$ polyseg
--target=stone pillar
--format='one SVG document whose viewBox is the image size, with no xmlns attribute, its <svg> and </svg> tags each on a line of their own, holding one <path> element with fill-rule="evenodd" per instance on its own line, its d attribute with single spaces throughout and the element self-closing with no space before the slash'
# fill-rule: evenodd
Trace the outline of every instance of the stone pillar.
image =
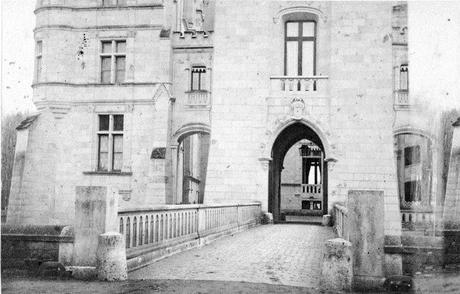
<svg viewBox="0 0 460 294">
<path fill-rule="evenodd" d="M 96 267 L 98 279 L 108 281 L 115 281 L 126 280 L 128 276 L 127 273 L 127 265 L 125 244 L 123 236 L 119 233 L 115 232 L 110 232 L 99 235 L 98 247 L 96 256 L 97 260 Z"/>
<path fill-rule="evenodd" d="M 352 250 L 351 249 L 352 244 L 344 239 L 337 238 L 335 239 L 327 240 L 325 243 L 325 249 L 323 255 L 320 284 L 321 290 L 330 291 L 350 291 L 352 286 L 353 272 Z"/>
<path fill-rule="evenodd" d="M 99 235 L 109 231 L 117 231 L 118 227 L 117 223 L 118 203 L 117 194 L 106 187 L 96 186 L 76 186 L 76 192 L 75 215 L 74 232 L 73 265 L 80 266 L 96 266 L 96 253 L 98 245 L 98 241 Z"/>
<path fill-rule="evenodd" d="M 460 223 L 460 117 L 453 125 L 454 129 L 453 131 L 452 146 L 448 174 L 444 207 L 444 211 L 443 218 L 444 223 L 447 228 L 452 227 L 457 227 Z"/>
<path fill-rule="evenodd" d="M 383 191 L 360 190 L 350 190 L 348 194 L 348 216 L 349 240 L 353 245 L 353 258 L 354 288 L 366 290 L 380 287 L 383 282 L 384 272 L 384 201 L 384 195 Z"/>
</svg>

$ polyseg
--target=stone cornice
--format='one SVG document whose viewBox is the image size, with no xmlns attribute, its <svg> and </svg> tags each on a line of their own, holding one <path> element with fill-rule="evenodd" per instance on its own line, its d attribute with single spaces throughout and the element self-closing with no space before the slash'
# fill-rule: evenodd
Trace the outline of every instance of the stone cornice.
<svg viewBox="0 0 460 294">
<path fill-rule="evenodd" d="M 163 9 L 165 5 L 161 4 L 155 4 L 151 5 L 140 5 L 118 6 L 107 7 L 99 6 L 94 6 L 90 7 L 76 6 L 60 5 L 56 5 L 42 6 L 35 9 L 34 12 L 36 14 L 42 11 L 49 10 L 54 10 L 58 9 L 60 10 L 65 9 L 75 11 L 83 11 L 104 10 L 104 11 L 111 10 L 121 10 L 144 9 Z"/>
<path fill-rule="evenodd" d="M 115 25 L 93 26 L 86 26 L 78 27 L 67 25 L 51 25 L 39 26 L 34 29 L 34 33 L 46 30 L 103 30 L 161 30 L 163 26 L 159 24 L 157 25 L 141 24 L 143 25 Z"/>
<path fill-rule="evenodd" d="M 32 88 L 35 88 L 47 86 L 56 86 L 77 87 L 122 87 L 143 86 L 155 86 L 161 84 L 172 84 L 169 82 L 130 82 L 117 84 L 113 84 L 91 83 L 79 83 L 59 82 L 38 82 L 40 83 L 36 83 L 32 84 Z"/>
</svg>

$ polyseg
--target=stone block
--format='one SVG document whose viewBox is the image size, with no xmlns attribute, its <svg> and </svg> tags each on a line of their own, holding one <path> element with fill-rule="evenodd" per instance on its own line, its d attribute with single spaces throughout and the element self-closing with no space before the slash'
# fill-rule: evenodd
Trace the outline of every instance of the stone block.
<svg viewBox="0 0 460 294">
<path fill-rule="evenodd" d="M 331 222 L 332 218 L 331 215 L 327 214 L 329 215 L 323 215 L 322 220 L 322 225 L 325 226 L 330 226 L 332 224 L 332 220 Z"/>
<path fill-rule="evenodd" d="M 97 252 L 97 262 L 96 264 L 97 276 L 99 280 L 113 281 L 126 280 L 127 278 L 127 267 L 125 243 L 122 235 L 115 232 L 109 232 L 100 235 Z"/>
<path fill-rule="evenodd" d="M 348 201 L 347 205 L 348 211 L 348 217 L 349 239 L 353 246 L 353 260 L 354 286 L 358 289 L 369 289 L 378 288 L 384 275 L 384 211 L 384 195 L 383 191 L 362 190 L 350 190 L 348 194 Z"/>
<path fill-rule="evenodd" d="M 351 291 L 353 275 L 353 265 L 351 243 L 341 238 L 337 238 L 335 239 L 327 240 L 325 243 L 325 247 L 322 264 L 320 286 L 322 290 L 329 291 Z"/>
<path fill-rule="evenodd" d="M 71 276 L 76 279 L 79 280 L 95 280 L 97 276 L 97 274 L 96 267 L 86 266 L 70 266 L 66 267 L 66 270 L 72 272 Z"/>
<path fill-rule="evenodd" d="M 79 266 L 95 266 L 96 262 L 96 253 L 98 245 L 98 241 L 99 235 L 109 231 L 116 231 L 116 225 L 118 204 L 116 194 L 108 191 L 107 187 L 97 186 L 76 186 L 76 192 L 75 215 L 75 223 L 74 227 L 75 233 L 75 237 L 73 251 L 73 264 Z"/>
<path fill-rule="evenodd" d="M 268 212 L 264 212 L 266 213 L 263 213 L 262 218 L 262 224 L 273 224 L 273 214 Z"/>
<path fill-rule="evenodd" d="M 67 242 L 60 242 L 59 244 L 58 261 L 65 266 L 71 264 L 72 262 L 73 250 L 73 243 Z M 70 226 L 65 226 L 61 232 L 60 236 L 68 237 L 72 237 L 74 236 L 74 232 L 72 227 Z"/>
</svg>

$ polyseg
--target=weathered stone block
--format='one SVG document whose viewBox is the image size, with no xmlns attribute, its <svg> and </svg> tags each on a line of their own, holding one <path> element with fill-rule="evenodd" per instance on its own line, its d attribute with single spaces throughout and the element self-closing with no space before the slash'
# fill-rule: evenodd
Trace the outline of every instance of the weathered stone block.
<svg viewBox="0 0 460 294">
<path fill-rule="evenodd" d="M 354 287 L 361 289 L 365 289 L 378 288 L 384 275 L 383 269 L 384 265 L 384 195 L 383 191 L 359 190 L 350 190 L 348 194 L 348 201 L 347 205 L 348 211 L 348 226 L 350 234 L 349 239 L 353 246 L 353 261 Z"/>
<path fill-rule="evenodd" d="M 101 280 L 114 281 L 127 279 L 127 267 L 125 243 L 122 235 L 115 232 L 100 234 L 97 252 L 97 261 L 96 266 L 98 279 Z"/>
<path fill-rule="evenodd" d="M 75 238 L 73 252 L 73 264 L 80 266 L 94 266 L 96 263 L 96 252 L 98 244 L 98 239 L 99 235 L 108 231 L 116 231 L 116 220 L 118 204 L 116 195 L 108 191 L 107 187 L 95 186 L 76 186 L 76 192 L 75 215 Z"/>
<path fill-rule="evenodd" d="M 353 275 L 353 265 L 351 243 L 341 238 L 337 238 L 326 241 L 324 250 L 320 285 L 322 290 L 333 291 L 351 291 Z"/>
</svg>

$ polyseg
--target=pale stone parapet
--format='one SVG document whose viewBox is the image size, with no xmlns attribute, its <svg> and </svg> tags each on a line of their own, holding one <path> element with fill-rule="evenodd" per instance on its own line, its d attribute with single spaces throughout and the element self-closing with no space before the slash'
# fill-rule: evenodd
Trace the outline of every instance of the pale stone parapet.
<svg viewBox="0 0 460 294">
<path fill-rule="evenodd" d="M 246 204 L 183 205 L 170 205 L 160 206 L 153 208 L 131 209 L 127 211 L 120 211 L 118 214 L 118 230 L 125 237 L 128 254 L 135 249 L 140 248 L 152 247 L 203 237 L 226 230 L 259 223 L 261 214 L 261 203 L 250 203 Z"/>
</svg>

